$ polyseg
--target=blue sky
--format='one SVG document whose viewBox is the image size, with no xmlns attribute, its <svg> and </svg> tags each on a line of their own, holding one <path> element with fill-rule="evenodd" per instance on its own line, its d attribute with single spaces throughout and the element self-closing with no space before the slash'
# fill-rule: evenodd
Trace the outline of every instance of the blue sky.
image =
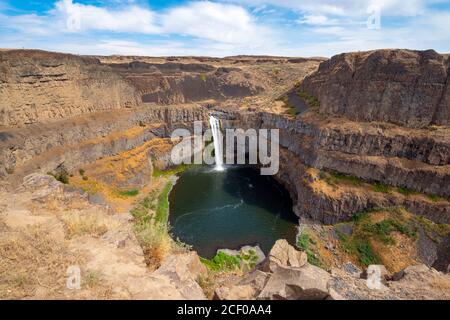
<svg viewBox="0 0 450 320">
<path fill-rule="evenodd" d="M 0 48 L 32 48 L 81 54 L 110 54 L 159 56 L 170 55 L 195 55 L 224 56 L 242 54 L 258 54 L 296 56 L 330 56 L 343 52 L 384 48 L 434 49 L 440 52 L 450 52 L 450 0 L 262 0 L 185 1 L 179 0 L 49 0 L 42 1 L 0 0 Z"/>
</svg>

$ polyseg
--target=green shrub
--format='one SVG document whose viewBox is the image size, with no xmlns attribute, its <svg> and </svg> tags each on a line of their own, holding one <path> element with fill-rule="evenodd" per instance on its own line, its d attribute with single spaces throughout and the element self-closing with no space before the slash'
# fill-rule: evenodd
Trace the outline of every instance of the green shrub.
<svg viewBox="0 0 450 320">
<path fill-rule="evenodd" d="M 120 191 L 118 192 L 119 196 L 124 197 L 134 197 L 138 195 L 139 194 L 139 190 L 129 190 L 127 191 Z"/>
<path fill-rule="evenodd" d="M 418 193 L 414 191 L 404 187 L 398 187 L 397 190 L 397 192 L 406 196 L 413 195 L 413 194 L 417 194 Z"/>
<path fill-rule="evenodd" d="M 85 170 L 83 169 L 79 169 L 79 172 L 80 176 L 84 176 L 85 174 Z"/>
<path fill-rule="evenodd" d="M 219 252 L 210 260 L 204 258 L 200 258 L 203 264 L 213 271 L 219 272 L 223 272 L 236 270 L 241 267 L 242 258 L 238 255 L 236 256 L 228 255 L 223 252 Z"/>
<path fill-rule="evenodd" d="M 320 260 L 312 250 L 311 251 L 310 245 L 315 243 L 313 241 L 308 234 L 304 233 L 303 233 L 297 237 L 297 247 L 306 253 L 308 260 L 309 263 L 316 266 L 321 266 L 322 264 Z"/>
<path fill-rule="evenodd" d="M 331 172 L 330 175 L 334 178 L 336 182 L 345 182 L 358 186 L 362 185 L 364 182 L 363 180 L 357 177 L 337 172 Z"/>
<path fill-rule="evenodd" d="M 381 260 L 379 256 L 374 251 L 372 246 L 369 242 L 363 241 L 358 241 L 356 244 L 356 249 L 358 253 L 360 261 L 362 264 L 368 266 L 374 264 L 381 264 Z"/>
<path fill-rule="evenodd" d="M 363 230 L 380 239 L 383 243 L 388 244 L 394 244 L 394 241 L 390 234 L 395 231 L 399 232 L 412 238 L 416 236 L 415 232 L 406 226 L 397 221 L 391 219 L 387 219 L 380 222 L 373 224 L 367 223 L 363 225 Z"/>
<path fill-rule="evenodd" d="M 167 224 L 169 211 L 169 201 L 168 197 L 170 192 L 171 192 L 173 186 L 173 182 L 168 182 L 164 189 L 163 190 L 160 194 L 158 198 L 158 201 L 156 209 L 155 222 L 163 224 Z"/>
<path fill-rule="evenodd" d="M 296 110 L 297 109 L 289 105 L 285 106 L 289 109 L 286 111 L 289 115 L 294 116 L 296 116 L 300 113 Z"/>
<path fill-rule="evenodd" d="M 387 185 L 380 183 L 376 183 L 372 185 L 372 190 L 376 192 L 385 193 L 389 193 L 390 191 L 390 187 Z"/>
<path fill-rule="evenodd" d="M 310 108 L 318 108 L 320 107 L 320 103 L 318 99 L 316 97 L 308 95 L 307 93 L 300 91 L 298 91 L 297 94 L 300 97 L 307 103 Z"/>
<path fill-rule="evenodd" d="M 240 257 L 242 261 L 243 264 L 247 265 L 249 269 L 254 269 L 258 260 L 258 256 L 255 250 L 251 249 L 246 252 L 241 252 Z"/>
<path fill-rule="evenodd" d="M 435 202 L 437 202 L 443 199 L 444 198 L 442 198 L 439 196 L 435 194 L 427 194 L 427 198 L 432 201 Z"/>
<path fill-rule="evenodd" d="M 154 168 L 153 173 L 153 177 L 158 177 L 175 175 L 179 174 L 194 166 L 196 166 L 192 164 L 183 164 L 164 170 L 160 170 L 156 168 Z"/>
<path fill-rule="evenodd" d="M 144 251 L 147 263 L 158 265 L 166 256 L 171 249 L 173 242 L 169 235 L 167 222 L 165 221 L 162 223 L 156 220 L 156 214 L 153 214 L 153 210 L 158 206 L 154 203 L 159 199 L 157 192 L 152 192 L 145 198 L 134 208 L 130 211 L 134 218 L 134 230 L 137 238 Z"/>
<path fill-rule="evenodd" d="M 62 172 L 56 173 L 52 173 L 50 172 L 46 174 L 53 176 L 57 181 L 58 181 L 64 184 L 69 184 L 69 174 L 67 172 L 63 171 Z"/>
</svg>

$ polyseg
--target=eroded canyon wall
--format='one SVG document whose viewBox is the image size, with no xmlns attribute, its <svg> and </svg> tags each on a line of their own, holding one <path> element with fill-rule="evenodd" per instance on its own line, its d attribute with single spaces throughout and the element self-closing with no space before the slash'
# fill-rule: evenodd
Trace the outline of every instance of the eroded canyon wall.
<svg viewBox="0 0 450 320">
<path fill-rule="evenodd" d="M 417 128 L 433 125 L 449 125 L 450 113 L 450 102 L 449 73 L 450 61 L 448 56 L 441 55 L 432 50 L 424 51 L 396 50 L 378 50 L 375 51 L 340 54 L 321 64 L 319 70 L 304 81 L 301 86 L 302 90 L 320 100 L 320 111 L 327 114 L 343 116 L 356 121 L 376 121 L 389 122 L 409 127 Z"/>
<path fill-rule="evenodd" d="M 222 100 L 229 98 L 245 97 L 257 94 L 262 92 L 266 89 L 262 84 L 258 83 L 253 74 L 246 72 L 239 68 L 234 68 L 216 67 L 210 64 L 196 63 L 174 63 L 170 62 L 162 63 L 156 63 L 136 62 L 137 61 L 125 64 L 109 64 L 112 68 L 121 74 L 136 86 L 141 94 L 144 102 L 152 102 L 160 104 L 171 104 L 192 102 L 209 99 Z"/>
<path fill-rule="evenodd" d="M 20 126 L 52 120 L 58 120 L 78 115 L 107 110 L 135 107 L 141 103 L 141 98 L 136 89 L 108 66 L 100 64 L 98 59 L 65 54 L 55 53 L 33 50 L 10 50 L 0 52 L 0 126 Z"/>
</svg>

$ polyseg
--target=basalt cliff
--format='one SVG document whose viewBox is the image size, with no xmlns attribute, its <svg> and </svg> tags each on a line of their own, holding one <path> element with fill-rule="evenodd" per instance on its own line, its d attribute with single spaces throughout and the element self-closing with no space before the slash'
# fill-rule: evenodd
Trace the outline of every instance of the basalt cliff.
<svg viewBox="0 0 450 320">
<path fill-rule="evenodd" d="M 31 50 L 0 50 L 0 298 L 23 298 L 226 299 L 448 299 L 450 295 L 449 275 L 450 229 L 450 119 L 449 57 L 432 51 L 386 50 L 342 54 L 332 58 L 230 57 L 221 59 L 202 57 L 173 57 L 161 58 L 124 56 L 88 57 Z M 175 142 L 169 138 L 175 128 L 191 129 L 194 121 L 208 122 L 210 112 L 221 114 L 223 128 L 280 129 L 280 170 L 276 177 L 290 192 L 299 221 L 299 251 L 281 241 L 255 270 L 204 278 L 208 272 L 195 253 L 170 238 L 162 240 L 146 229 L 147 216 L 151 221 L 159 195 L 174 178 L 170 154 Z M 370 265 L 384 265 L 383 288 L 373 291 L 365 287 L 364 270 Z M 73 265 L 80 266 L 83 278 L 81 290 L 69 290 L 66 285 L 66 268 Z"/>
</svg>

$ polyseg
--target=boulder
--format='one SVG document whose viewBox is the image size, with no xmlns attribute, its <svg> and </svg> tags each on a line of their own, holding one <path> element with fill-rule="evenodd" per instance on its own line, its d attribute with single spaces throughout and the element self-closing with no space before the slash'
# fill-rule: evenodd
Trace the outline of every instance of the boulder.
<svg viewBox="0 0 450 320">
<path fill-rule="evenodd" d="M 360 278 L 362 274 L 362 271 L 356 266 L 352 263 L 350 262 L 346 262 L 342 267 L 344 271 L 348 274 L 357 278 Z"/>
<path fill-rule="evenodd" d="M 167 276 L 186 299 L 192 299 L 197 300 L 206 298 L 203 291 L 197 282 L 198 277 L 207 273 L 207 269 L 201 262 L 196 252 L 188 252 L 190 253 L 168 256 L 163 262 L 160 268 L 154 272 L 154 275 L 159 276 Z"/>
<path fill-rule="evenodd" d="M 271 250 L 268 256 L 263 264 L 262 270 L 266 272 L 275 272 L 279 266 L 284 267 L 288 267 L 299 268 L 303 266 L 307 263 L 307 255 L 303 252 L 297 250 L 289 244 L 286 240 L 282 239 L 277 241 Z"/>
<path fill-rule="evenodd" d="M 275 271 L 271 276 L 266 285 L 258 297 L 258 299 L 269 300 L 320 300 L 328 298 L 329 294 L 328 289 L 328 283 L 331 277 L 325 270 L 308 264 L 307 264 L 300 268 L 289 268 L 278 266 Z"/>
<path fill-rule="evenodd" d="M 270 274 L 263 272 L 259 270 L 255 270 L 255 271 L 249 274 L 242 279 L 239 283 L 240 287 L 241 286 L 249 285 L 252 286 L 254 290 L 256 295 L 259 295 L 265 286 L 270 276 Z"/>
<path fill-rule="evenodd" d="M 220 287 L 215 290 L 213 299 L 216 300 L 254 300 L 255 296 L 255 288 L 250 285 L 238 285 L 229 287 L 225 286 Z"/>
<path fill-rule="evenodd" d="M 233 283 L 232 285 L 223 285 L 216 289 L 214 295 L 214 300 L 254 300 L 261 292 L 265 286 L 271 274 L 263 272 L 259 270 L 256 270 L 246 275 L 237 283 Z"/>
<path fill-rule="evenodd" d="M 54 190 L 59 188 L 63 185 L 59 182 L 53 177 L 49 175 L 45 175 L 40 173 L 33 173 L 23 178 L 23 185 L 25 189 L 30 191 L 34 191 L 38 189 L 47 188 Z"/>
</svg>

